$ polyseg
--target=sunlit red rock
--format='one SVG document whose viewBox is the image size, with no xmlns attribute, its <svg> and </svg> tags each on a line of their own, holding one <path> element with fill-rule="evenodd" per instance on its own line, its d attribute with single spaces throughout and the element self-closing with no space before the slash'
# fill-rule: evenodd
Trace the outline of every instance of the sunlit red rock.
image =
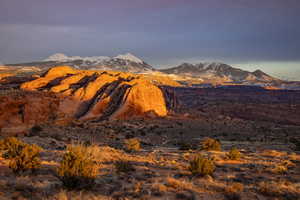
<svg viewBox="0 0 300 200">
<path fill-rule="evenodd" d="M 23 133 L 34 125 L 42 123 L 53 123 L 63 115 L 59 110 L 59 99 L 55 95 L 47 93 L 35 92 L 9 91 L 5 94 L 1 93 L 0 100 L 0 131 L 1 135 L 11 135 Z"/>
<path fill-rule="evenodd" d="M 83 120 L 92 119 L 125 119 L 136 116 L 148 116 L 149 114 L 157 116 L 167 116 L 167 111 L 164 96 L 161 90 L 149 80 L 142 76 L 129 73 L 114 72 L 108 71 L 92 71 L 78 70 L 65 66 L 50 69 L 45 75 L 32 81 L 22 84 L 21 88 L 25 90 L 42 90 L 57 93 L 60 97 L 60 109 L 68 116 Z"/>
</svg>

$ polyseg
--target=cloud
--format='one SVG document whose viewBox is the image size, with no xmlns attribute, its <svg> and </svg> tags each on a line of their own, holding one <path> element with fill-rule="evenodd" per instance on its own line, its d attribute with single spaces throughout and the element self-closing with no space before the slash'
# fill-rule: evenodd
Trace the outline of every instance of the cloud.
<svg viewBox="0 0 300 200">
<path fill-rule="evenodd" d="M 300 32 L 300 27 L 298 23 L 300 4 L 299 0 L 266 0 L 262 1 L 256 0 L 249 1 L 245 0 L 197 0 L 184 1 L 180 0 L 113 0 L 109 1 L 93 0 L 54 0 L 50 1 L 32 0 L 21 1 L 17 0 L 0 0 L 0 60 L 6 63 L 39 60 L 57 52 L 62 52 L 70 55 L 91 56 L 95 55 L 112 56 L 126 52 L 131 52 L 141 57 L 147 62 L 156 66 L 165 66 L 176 65 L 182 62 L 194 62 L 206 60 L 214 60 L 228 63 L 299 62 L 300 42 L 299 38 Z M 267 65 L 270 70 L 277 68 Z"/>
</svg>

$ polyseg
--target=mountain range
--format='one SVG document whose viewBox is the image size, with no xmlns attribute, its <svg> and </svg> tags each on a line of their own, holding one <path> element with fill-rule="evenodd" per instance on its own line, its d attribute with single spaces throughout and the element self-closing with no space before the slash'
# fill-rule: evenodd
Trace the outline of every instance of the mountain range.
<svg viewBox="0 0 300 200">
<path fill-rule="evenodd" d="M 29 63 L 11 64 L 11 66 L 34 66 L 44 68 L 48 68 L 63 65 L 71 66 L 78 69 L 91 70 L 107 70 L 127 72 L 136 73 L 145 73 L 154 71 L 155 69 L 144 61 L 129 53 L 123 55 L 119 55 L 115 57 L 99 56 L 88 57 L 72 56 L 67 56 L 61 53 L 56 54 L 52 55 L 45 59 L 41 61 L 33 62 Z"/>
<path fill-rule="evenodd" d="M 178 66 L 165 69 L 156 69 L 139 58 L 130 53 L 119 55 L 114 57 L 102 56 L 85 57 L 75 56 L 67 56 L 61 53 L 57 53 L 43 60 L 29 63 L 10 64 L 7 66 L 24 67 L 36 67 L 40 69 L 46 69 L 57 66 L 71 66 L 78 69 L 87 70 L 105 70 L 126 72 L 142 74 L 154 74 L 171 78 L 186 85 L 192 85 L 192 86 L 210 83 L 215 85 L 232 84 L 258 85 L 263 86 L 275 86 L 281 88 L 289 89 L 289 82 L 278 79 L 267 74 L 259 69 L 253 72 L 248 71 L 233 67 L 227 64 L 214 62 L 209 63 L 205 62 L 196 64 L 184 63 Z M 300 84 L 297 82 L 293 82 L 292 89 L 298 89 Z"/>
<path fill-rule="evenodd" d="M 265 73 L 260 70 L 257 70 L 253 72 L 246 71 L 241 69 L 235 68 L 229 65 L 222 63 L 217 63 L 213 62 L 211 63 L 202 63 L 196 64 L 184 63 L 176 67 L 165 69 L 159 70 L 162 72 L 168 74 L 174 74 L 183 77 L 191 78 L 196 79 L 200 79 L 205 82 L 214 82 L 218 83 L 225 82 L 249 82 L 247 83 L 256 82 L 267 82 L 278 81 L 279 79 L 273 77 Z"/>
</svg>

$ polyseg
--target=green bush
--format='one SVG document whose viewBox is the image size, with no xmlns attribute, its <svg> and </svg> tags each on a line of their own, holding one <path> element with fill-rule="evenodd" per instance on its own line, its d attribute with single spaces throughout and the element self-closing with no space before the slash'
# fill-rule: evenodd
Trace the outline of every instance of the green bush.
<svg viewBox="0 0 300 200">
<path fill-rule="evenodd" d="M 41 163 L 39 156 L 40 153 L 42 149 L 38 146 L 33 144 L 33 145 L 26 144 L 14 137 L 10 137 L 0 141 L 0 150 L 4 151 L 3 156 L 5 158 L 10 159 L 9 166 L 13 171 L 13 172 L 19 174 L 17 173 L 23 172 L 27 170 L 29 170 L 33 171 L 39 167 Z"/>
<path fill-rule="evenodd" d="M 121 160 L 117 161 L 114 164 L 115 168 L 118 174 L 119 173 L 126 173 L 130 172 L 135 171 L 135 169 L 131 163 L 127 161 Z"/>
<path fill-rule="evenodd" d="M 221 151 L 221 145 L 219 141 L 211 138 L 206 138 L 206 140 L 205 138 L 203 142 L 202 140 L 202 148 L 203 150 L 212 151 Z"/>
<path fill-rule="evenodd" d="M 86 189 L 92 186 L 98 173 L 99 168 L 97 164 L 94 160 L 93 152 L 91 152 L 91 148 L 81 145 L 72 145 L 67 148 L 67 152 L 64 155 L 59 167 L 57 168 L 58 175 L 64 186 L 69 189 Z"/>
<path fill-rule="evenodd" d="M 214 169 L 215 171 L 215 166 L 212 160 L 211 159 L 200 156 L 198 156 L 191 160 L 189 164 L 189 168 L 188 168 L 192 175 L 199 175 L 203 176 L 208 175 L 213 175 Z"/>
<path fill-rule="evenodd" d="M 130 139 L 126 139 L 124 143 L 125 150 L 129 152 L 133 152 L 138 151 L 141 149 L 140 145 L 140 141 L 136 138 L 132 138 Z"/>
<path fill-rule="evenodd" d="M 226 155 L 228 159 L 233 160 L 239 160 L 241 158 L 241 154 L 239 150 L 235 147 L 233 147 L 228 153 L 227 155 Z"/>
</svg>

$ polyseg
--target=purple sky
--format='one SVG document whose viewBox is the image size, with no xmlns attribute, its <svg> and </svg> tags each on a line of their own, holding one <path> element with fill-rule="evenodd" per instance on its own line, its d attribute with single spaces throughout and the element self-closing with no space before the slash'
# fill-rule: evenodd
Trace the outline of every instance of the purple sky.
<svg viewBox="0 0 300 200">
<path fill-rule="evenodd" d="M 177 65 L 185 61 L 193 62 L 208 61 L 220 61 L 235 65 L 244 66 L 248 69 L 261 68 L 267 71 L 285 75 L 289 72 L 293 74 L 300 72 L 300 0 L 294 0 L 112 0 L 108 1 L 100 0 L 0 0 L 0 62 L 11 63 L 44 59 L 51 54 L 59 52 L 69 55 L 92 56 L 98 55 L 113 56 L 122 53 L 130 52 L 140 57 L 156 67 L 164 67 Z"/>
</svg>

